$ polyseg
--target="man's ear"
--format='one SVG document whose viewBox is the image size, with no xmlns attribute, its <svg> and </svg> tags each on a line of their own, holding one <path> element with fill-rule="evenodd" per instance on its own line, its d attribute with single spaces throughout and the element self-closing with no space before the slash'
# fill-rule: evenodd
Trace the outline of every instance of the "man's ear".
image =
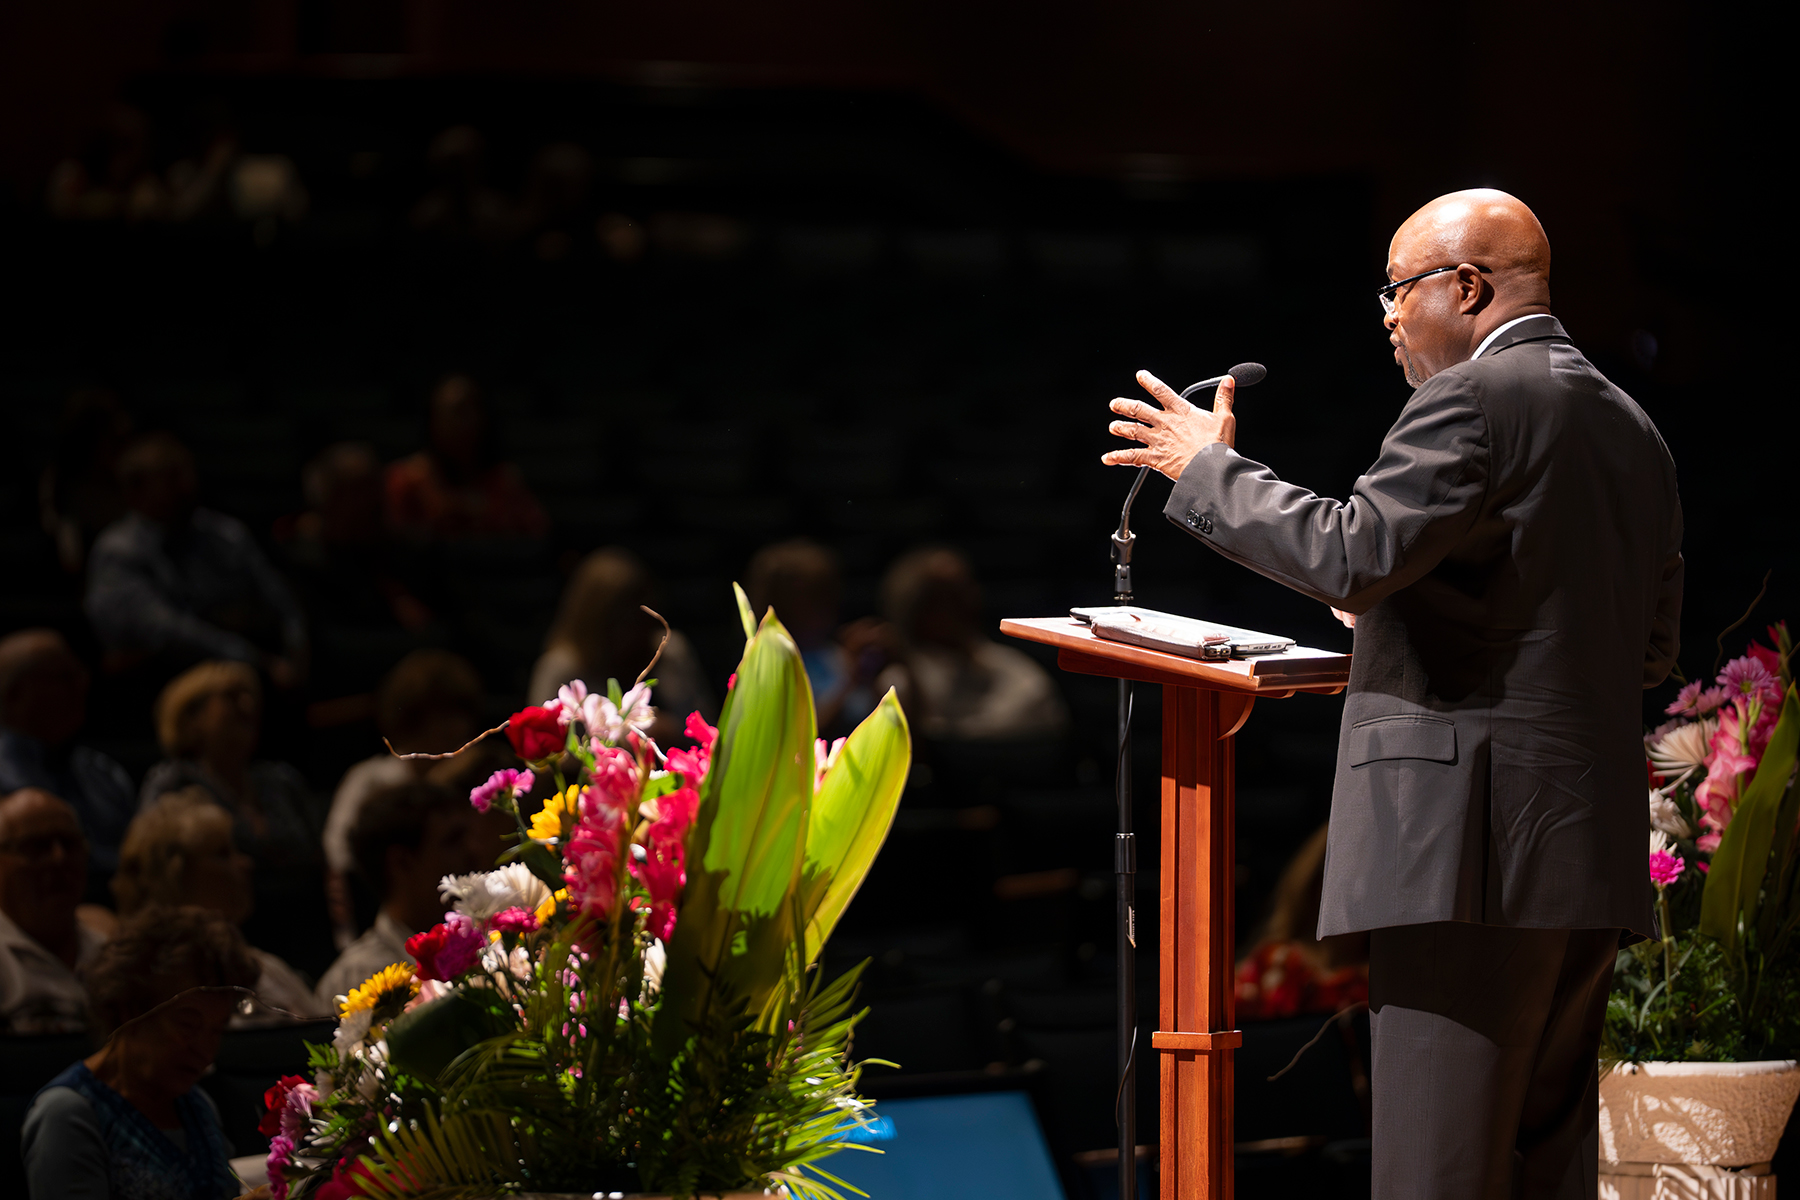
<svg viewBox="0 0 1800 1200">
<path fill-rule="evenodd" d="M 1470 316 L 1478 315 L 1494 297 L 1494 291 L 1489 278 L 1474 265 L 1463 263 L 1458 266 L 1456 271 L 1457 305 L 1459 313 Z"/>
</svg>

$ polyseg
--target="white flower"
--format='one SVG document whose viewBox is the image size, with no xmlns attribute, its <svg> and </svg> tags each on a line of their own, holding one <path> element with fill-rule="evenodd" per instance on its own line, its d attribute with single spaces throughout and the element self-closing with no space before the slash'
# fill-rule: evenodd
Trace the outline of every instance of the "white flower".
<svg viewBox="0 0 1800 1200">
<path fill-rule="evenodd" d="M 644 954 L 644 995 L 646 1002 L 660 990 L 667 959 L 665 947 L 661 940 L 652 939 Z"/>
<path fill-rule="evenodd" d="M 1652 855 L 1668 851 L 1671 844 L 1668 835 L 1660 829 L 1652 829 L 1649 835 L 1649 848 L 1648 853 Z"/>
<path fill-rule="evenodd" d="M 1649 821 L 1653 829 L 1677 838 L 1688 838 L 1693 836 L 1693 830 L 1682 815 L 1678 805 L 1672 798 L 1655 789 L 1648 791 Z"/>
<path fill-rule="evenodd" d="M 583 714 L 585 702 L 588 696 L 588 689 L 583 680 L 571 680 L 560 688 L 556 698 L 545 702 L 543 708 L 556 714 L 560 724 L 565 728 Z"/>
<path fill-rule="evenodd" d="M 638 684 L 623 695 L 619 704 L 615 706 L 607 696 L 589 693 L 583 704 L 583 719 L 590 734 L 608 743 L 617 744 L 623 740 L 628 728 L 641 734 L 647 731 L 654 719 L 654 709 L 649 705 L 650 691 L 648 685 Z"/>
<path fill-rule="evenodd" d="M 441 897 L 457 911 L 483 926 L 499 913 L 513 907 L 534 911 L 551 895 L 549 888 L 521 863 L 514 862 L 489 872 L 443 876 L 439 888 Z"/>
<path fill-rule="evenodd" d="M 333 1036 L 333 1044 L 341 1060 L 347 1059 L 356 1048 L 360 1046 L 369 1033 L 373 1018 L 373 1009 L 363 1008 L 342 1018 Z"/>
<path fill-rule="evenodd" d="M 1675 775 L 1691 771 L 1703 765 L 1710 752 L 1710 741 L 1717 727 L 1716 720 L 1705 719 L 1677 726 L 1655 740 L 1648 748 L 1649 758 L 1660 774 Z"/>
</svg>

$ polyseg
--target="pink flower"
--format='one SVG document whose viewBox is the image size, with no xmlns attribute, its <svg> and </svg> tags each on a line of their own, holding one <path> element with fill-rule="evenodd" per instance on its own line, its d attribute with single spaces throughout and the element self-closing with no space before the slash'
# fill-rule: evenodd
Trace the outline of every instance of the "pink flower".
<svg viewBox="0 0 1800 1200">
<path fill-rule="evenodd" d="M 1715 853 L 1722 839 L 1722 834 L 1714 832 L 1703 835 L 1696 839 L 1696 847 L 1700 852 L 1708 854 Z M 1706 863 L 1698 863 L 1698 867 L 1704 873 L 1709 869 Z"/>
<path fill-rule="evenodd" d="M 472 790 L 469 797 L 471 805 L 479 812 L 485 813 L 490 810 L 495 800 L 504 794 L 509 797 L 529 793 L 535 782 L 534 774 L 528 770 L 522 771 L 508 768 L 496 771 L 489 779 Z"/>
<path fill-rule="evenodd" d="M 485 941 L 478 925 L 469 917 L 459 912 L 446 913 L 445 922 L 430 930 L 411 936 L 406 943 L 406 949 L 417 961 L 419 979 L 449 981 L 469 970 L 476 964 Z"/>
<path fill-rule="evenodd" d="M 656 816 L 649 829 L 649 836 L 653 842 L 683 842 L 696 814 L 700 801 L 698 792 L 692 787 L 683 787 L 656 798 Z"/>
<path fill-rule="evenodd" d="M 630 865 L 631 872 L 649 893 L 651 907 L 647 928 L 652 937 L 667 941 L 674 928 L 676 915 L 675 904 L 686 881 L 684 848 L 678 840 L 652 841 L 642 861 L 634 860 Z"/>
<path fill-rule="evenodd" d="M 710 768 L 710 752 L 704 748 L 693 749 L 678 747 L 668 752 L 666 759 L 667 769 L 681 775 L 689 787 L 699 788 Z"/>
<path fill-rule="evenodd" d="M 607 743 L 623 742 L 628 731 L 646 732 L 654 718 L 654 711 L 650 705 L 650 688 L 639 683 L 622 696 L 617 706 L 605 695 L 589 694 L 582 704 L 582 718 L 591 736 Z"/>
<path fill-rule="evenodd" d="M 718 735 L 718 729 L 708 724 L 698 711 L 690 713 L 685 723 L 684 732 L 691 739 L 698 743 L 703 751 L 710 753 L 716 742 Z M 735 682 L 735 674 L 731 677 Z"/>
<path fill-rule="evenodd" d="M 543 707 L 548 711 L 555 713 L 560 724 L 565 728 L 581 716 L 589 692 L 583 680 L 571 680 L 559 689 L 557 698 L 547 702 Z"/>
<path fill-rule="evenodd" d="M 821 786 L 828 769 L 835 761 L 848 738 L 840 737 L 828 745 L 825 738 L 815 739 L 815 791 Z"/>
<path fill-rule="evenodd" d="M 1695 717 L 1710 713 L 1728 698 L 1724 687 L 1705 688 L 1702 680 L 1696 680 L 1685 685 L 1665 711 L 1667 715 Z"/>
<path fill-rule="evenodd" d="M 271 1138 L 266 1164 L 272 1200 L 287 1200 L 288 1186 L 285 1176 L 285 1169 L 291 1164 L 295 1145 L 294 1140 L 284 1133 Z"/>
<path fill-rule="evenodd" d="M 1685 860 L 1667 851 L 1656 851 L 1648 855 L 1648 868 L 1651 881 L 1657 888 L 1664 888 L 1676 882 L 1685 870 Z"/>
<path fill-rule="evenodd" d="M 1759 700 L 1766 706 L 1779 705 L 1782 694 L 1776 672 L 1757 655 L 1748 654 L 1727 663 L 1717 679 L 1717 683 L 1726 690 L 1730 697 Z"/>
<path fill-rule="evenodd" d="M 584 820 L 622 823 L 639 795 L 640 783 L 637 762 L 628 751 L 618 747 L 595 746 L 596 760 L 588 787 L 583 790 L 580 799 L 580 811 Z"/>
<path fill-rule="evenodd" d="M 536 931 L 541 925 L 535 913 L 520 907 L 511 907 L 493 917 L 492 928 L 501 932 L 529 933 Z"/>
</svg>

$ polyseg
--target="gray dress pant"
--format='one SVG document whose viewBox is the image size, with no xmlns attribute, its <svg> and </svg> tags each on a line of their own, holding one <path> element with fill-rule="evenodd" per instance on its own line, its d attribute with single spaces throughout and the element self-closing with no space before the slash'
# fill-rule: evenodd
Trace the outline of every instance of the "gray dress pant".
<svg viewBox="0 0 1800 1200">
<path fill-rule="evenodd" d="M 1594 1200 L 1597 1194 L 1597 1053 L 1620 932 L 1616 929 L 1520 929 L 1446 922 L 1373 930 L 1370 944 L 1373 1200 Z"/>
</svg>

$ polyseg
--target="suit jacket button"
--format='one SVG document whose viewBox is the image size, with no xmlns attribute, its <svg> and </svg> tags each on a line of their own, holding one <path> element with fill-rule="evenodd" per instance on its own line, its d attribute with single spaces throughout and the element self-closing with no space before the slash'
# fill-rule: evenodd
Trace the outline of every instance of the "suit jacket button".
<svg viewBox="0 0 1800 1200">
<path fill-rule="evenodd" d="M 1185 521 L 1190 528 L 1200 529 L 1202 518 L 1198 512 L 1190 509 L 1185 516 Z"/>
<path fill-rule="evenodd" d="M 1210 535 L 1213 530 L 1213 524 L 1209 517 L 1201 516 L 1198 522 L 1198 526 L 1201 533 Z"/>
</svg>

